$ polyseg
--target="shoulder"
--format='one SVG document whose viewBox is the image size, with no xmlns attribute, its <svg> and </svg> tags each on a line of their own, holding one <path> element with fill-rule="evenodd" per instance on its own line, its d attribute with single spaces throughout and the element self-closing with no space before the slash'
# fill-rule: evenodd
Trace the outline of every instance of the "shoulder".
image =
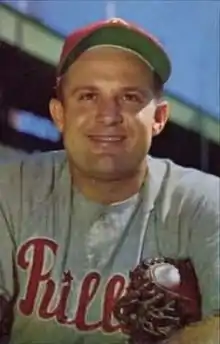
<svg viewBox="0 0 220 344">
<path fill-rule="evenodd" d="M 219 229 L 219 198 L 220 182 L 219 178 L 202 172 L 195 169 L 182 167 L 166 159 L 161 159 L 149 158 L 149 169 L 154 177 L 154 181 L 160 181 L 158 186 L 159 190 L 154 206 L 153 218 L 154 220 L 152 228 L 156 229 L 158 237 L 158 242 L 162 251 L 165 256 L 185 257 L 192 256 L 194 257 L 197 251 L 194 247 L 203 247 L 207 250 L 214 250 L 213 242 L 216 246 Z"/>
<path fill-rule="evenodd" d="M 220 186 L 220 179 L 216 176 L 205 173 L 192 168 L 186 168 L 178 165 L 167 159 L 149 158 L 149 169 L 154 178 L 155 181 L 160 180 L 159 191 L 156 203 L 156 208 L 161 221 L 181 223 L 189 226 L 191 221 L 201 222 L 201 218 L 207 221 L 217 221 L 219 210 L 219 206 L 220 198 L 219 194 Z"/>
<path fill-rule="evenodd" d="M 161 185 L 162 192 L 164 191 L 167 196 L 172 196 L 177 198 L 187 199 L 191 201 L 201 201 L 206 199 L 211 202 L 214 201 L 215 203 L 219 196 L 218 190 L 220 189 L 220 179 L 216 176 L 202 172 L 193 168 L 189 168 L 178 165 L 168 159 L 161 159 L 150 157 L 149 162 L 149 167 L 152 173 L 156 175 L 162 170 L 163 172 L 163 179 Z"/>
<path fill-rule="evenodd" d="M 31 193 L 37 195 L 46 193 L 51 186 L 58 175 L 60 170 L 66 159 L 64 152 L 60 151 L 61 152 L 51 152 L 36 154 L 19 158 L 14 159 L 7 162 L 2 162 L 0 165 L 0 197 L 10 202 L 19 197 L 23 196 L 28 193 Z"/>
<path fill-rule="evenodd" d="M 60 166 L 65 159 L 65 155 L 63 151 L 55 151 L 53 152 L 41 153 L 28 156 L 17 157 L 8 161 L 2 161 L 0 165 L 1 165 L 0 174 L 0 180 L 1 186 L 6 182 L 10 182 L 15 181 L 19 176 L 21 180 L 25 178 L 25 182 L 26 181 L 36 180 L 36 177 L 40 177 L 45 175 Z"/>
</svg>

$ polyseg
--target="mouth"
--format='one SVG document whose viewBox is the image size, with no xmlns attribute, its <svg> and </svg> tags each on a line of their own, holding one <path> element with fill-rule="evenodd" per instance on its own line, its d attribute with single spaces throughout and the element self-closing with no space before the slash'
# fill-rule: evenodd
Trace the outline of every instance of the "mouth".
<svg viewBox="0 0 220 344">
<path fill-rule="evenodd" d="M 93 141 L 99 143 L 97 142 L 104 143 L 110 143 L 108 144 L 115 143 L 119 143 L 124 141 L 126 137 L 123 135 L 89 135 L 89 139 Z"/>
<path fill-rule="evenodd" d="M 125 145 L 126 140 L 126 136 L 124 135 L 105 135 L 101 134 L 103 135 L 90 135 L 88 136 L 90 143 L 90 148 L 93 153 L 100 155 L 115 155 L 121 154 L 125 150 L 126 144 Z"/>
</svg>

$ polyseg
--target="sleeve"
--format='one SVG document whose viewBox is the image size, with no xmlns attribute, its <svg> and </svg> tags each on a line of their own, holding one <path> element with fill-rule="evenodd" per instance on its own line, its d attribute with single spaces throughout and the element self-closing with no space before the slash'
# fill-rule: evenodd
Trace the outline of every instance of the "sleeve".
<svg viewBox="0 0 220 344">
<path fill-rule="evenodd" d="M 13 237 L 12 231 L 10 231 L 10 221 L 9 216 L 5 214 L 7 213 L 3 199 L 3 191 L 2 184 L 0 181 L 0 344 L 5 344 L 9 342 L 10 335 L 13 323 L 13 319 L 14 307 L 18 290 L 18 286 L 16 274 L 15 263 L 15 245 Z"/>
<path fill-rule="evenodd" d="M 200 288 L 202 299 L 202 309 L 204 317 L 219 314 L 220 307 L 219 300 L 219 291 L 220 259 L 219 254 L 220 250 L 219 246 L 220 228 L 220 206 L 219 202 L 220 184 L 220 179 L 210 176 L 206 176 L 200 183 L 196 184 L 198 186 L 198 190 L 193 194 L 197 196 L 191 198 L 190 203 L 193 209 L 192 221 L 190 225 L 190 256 L 195 268 Z"/>
</svg>

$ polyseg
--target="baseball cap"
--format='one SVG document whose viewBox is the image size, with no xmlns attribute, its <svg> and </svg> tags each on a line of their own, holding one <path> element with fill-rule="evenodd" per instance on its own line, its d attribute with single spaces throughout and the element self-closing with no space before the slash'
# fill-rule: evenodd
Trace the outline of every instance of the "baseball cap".
<svg viewBox="0 0 220 344">
<path fill-rule="evenodd" d="M 113 46 L 125 49 L 135 53 L 146 62 L 159 77 L 164 84 L 168 80 L 171 73 L 171 62 L 161 43 L 154 37 L 150 34 L 137 26 L 119 18 L 114 18 L 109 20 L 97 22 L 79 29 L 71 33 L 65 40 L 61 54 L 57 70 L 57 77 L 62 76 L 68 69 L 80 56 L 84 52 L 94 47 L 103 46 Z"/>
</svg>

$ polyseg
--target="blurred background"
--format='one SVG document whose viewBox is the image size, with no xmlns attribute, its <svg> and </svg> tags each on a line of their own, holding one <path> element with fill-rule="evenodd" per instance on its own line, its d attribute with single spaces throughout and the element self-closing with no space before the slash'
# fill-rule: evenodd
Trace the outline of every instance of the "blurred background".
<svg viewBox="0 0 220 344">
<path fill-rule="evenodd" d="M 163 134 L 154 141 L 151 154 L 160 157 L 167 157 L 184 166 L 191 166 L 210 173 L 220 176 L 220 106 L 219 102 L 220 94 L 220 68 L 219 64 L 220 58 L 220 0 L 192 0 L 188 1 L 178 0 L 167 1 L 163 0 L 121 0 L 115 1 L 95 0 L 28 0 L 0 0 L 0 162 L 24 154 L 34 154 L 34 152 L 62 149 L 62 145 L 59 134 L 50 120 L 48 109 L 48 102 L 52 94 L 55 83 L 55 68 L 64 38 L 69 32 L 78 27 L 99 20 L 111 17 L 121 17 L 137 23 L 157 36 L 165 46 L 173 62 L 173 74 L 165 89 L 165 95 L 171 103 L 171 120 Z"/>
</svg>

